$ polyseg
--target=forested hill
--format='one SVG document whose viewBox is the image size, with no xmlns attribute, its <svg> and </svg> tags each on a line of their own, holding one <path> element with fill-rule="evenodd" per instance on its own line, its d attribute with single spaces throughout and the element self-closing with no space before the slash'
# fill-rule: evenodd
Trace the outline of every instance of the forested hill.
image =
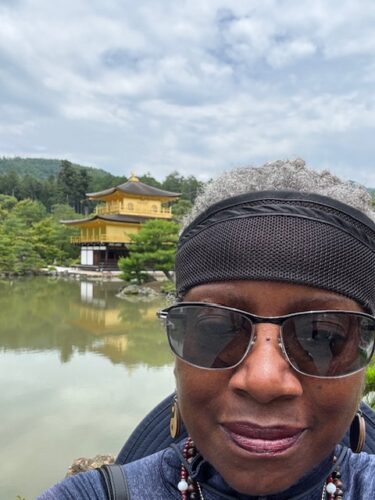
<svg viewBox="0 0 375 500">
<path fill-rule="evenodd" d="M 30 158 L 8 158 L 2 157 L 0 161 L 0 194 L 11 195 L 18 200 L 29 198 L 41 201 L 49 211 L 53 204 L 60 203 L 68 203 L 80 213 L 83 207 L 82 201 L 85 197 L 85 193 L 99 191 L 125 182 L 128 178 L 115 176 L 103 170 L 74 164 L 66 160 Z"/>
<path fill-rule="evenodd" d="M 4 158 L 0 158 L 0 174 L 6 174 L 12 171 L 19 175 L 29 175 L 40 180 L 45 180 L 52 176 L 56 176 L 60 169 L 61 161 L 57 159 L 26 158 L 15 157 L 13 158 L 2 157 Z"/>
<path fill-rule="evenodd" d="M 52 176 L 57 176 L 61 168 L 62 160 L 58 159 L 30 158 L 12 157 L 13 158 L 3 157 L 0 160 L 0 175 L 9 173 L 10 172 L 14 172 L 18 175 L 22 176 L 27 175 L 39 180 L 45 180 Z M 81 165 L 73 163 L 70 164 L 76 168 L 81 168 L 87 170 L 89 174 L 93 174 L 99 177 L 104 177 L 117 178 L 105 170 Z"/>
<path fill-rule="evenodd" d="M 95 203 L 86 200 L 86 193 L 99 191 L 122 184 L 128 180 L 126 176 L 116 176 L 101 169 L 74 164 L 66 160 L 29 158 L 4 158 L 0 159 L 0 195 L 13 196 L 17 201 L 29 198 L 41 202 L 50 212 L 55 204 L 69 204 L 77 213 L 86 213 L 94 208 Z M 138 175 L 141 182 L 169 191 L 181 193 L 181 199 L 175 208 L 177 213 L 184 212 L 190 207 L 202 185 L 194 176 L 185 177 L 174 171 L 162 181 L 158 181 L 149 173 Z M 129 176 L 131 169 L 131 165 L 127 165 L 126 169 Z"/>
<path fill-rule="evenodd" d="M 102 169 L 85 166 L 58 159 L 28 158 L 15 157 L 11 158 L 4 157 L 0 159 L 0 194 L 12 194 L 7 192 L 3 185 L 13 184 L 17 192 L 17 185 L 23 180 L 27 183 L 32 179 L 34 183 L 39 182 L 44 183 L 53 179 L 57 179 L 62 172 L 64 165 L 72 169 L 76 174 L 82 172 L 88 180 L 85 186 L 91 193 L 117 185 L 127 180 L 126 176 L 115 176 L 108 172 Z"/>
</svg>

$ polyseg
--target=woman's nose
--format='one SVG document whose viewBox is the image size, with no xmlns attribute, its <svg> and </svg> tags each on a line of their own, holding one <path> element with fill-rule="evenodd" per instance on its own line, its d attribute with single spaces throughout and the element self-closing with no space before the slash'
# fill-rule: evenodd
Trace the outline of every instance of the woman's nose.
<svg viewBox="0 0 375 500">
<path fill-rule="evenodd" d="M 280 327 L 277 325 L 263 323 L 256 326 L 256 336 L 255 341 L 249 353 L 239 366 L 235 369 L 229 383 L 230 387 L 237 392 L 248 395 L 262 403 L 267 403 L 279 398 L 291 398 L 301 395 L 303 391 L 301 383 L 298 375 L 291 366 L 285 357 L 279 344 Z"/>
</svg>

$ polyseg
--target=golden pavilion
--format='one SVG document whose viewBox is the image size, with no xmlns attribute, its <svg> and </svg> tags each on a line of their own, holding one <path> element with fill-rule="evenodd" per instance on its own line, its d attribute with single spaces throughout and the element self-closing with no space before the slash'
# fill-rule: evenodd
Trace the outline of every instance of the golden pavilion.
<svg viewBox="0 0 375 500">
<path fill-rule="evenodd" d="M 130 235 L 139 232 L 141 224 L 151 219 L 172 219 L 171 203 L 179 198 L 180 194 L 163 190 L 140 182 L 133 173 L 127 182 L 118 186 L 101 191 L 87 194 L 88 199 L 102 202 L 97 206 L 94 214 L 88 218 L 73 220 L 65 220 L 60 222 L 79 228 L 80 234 L 72 238 L 72 242 L 81 247 L 81 254 L 80 263 L 82 267 L 93 269 L 117 269 L 117 262 L 119 258 L 128 254 L 128 249 L 131 242 Z"/>
</svg>

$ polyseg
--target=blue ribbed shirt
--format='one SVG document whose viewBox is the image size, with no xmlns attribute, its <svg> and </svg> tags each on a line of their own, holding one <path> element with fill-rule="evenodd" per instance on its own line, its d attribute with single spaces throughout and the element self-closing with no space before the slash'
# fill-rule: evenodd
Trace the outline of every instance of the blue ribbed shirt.
<svg viewBox="0 0 375 500">
<path fill-rule="evenodd" d="M 177 489 L 181 460 L 181 451 L 176 447 L 170 447 L 165 450 L 128 464 L 122 466 L 127 478 L 131 500 L 150 500 L 177 500 L 181 498 L 181 494 Z M 257 497 L 236 493 L 207 462 L 198 456 L 192 467 L 192 473 L 200 483 L 205 500 L 228 499 L 251 500 L 321 500 L 323 487 L 326 479 L 333 467 L 332 457 L 328 458 L 302 478 L 294 485 L 286 491 L 273 495 Z M 345 448 L 336 449 L 343 484 L 345 500 L 375 500 L 375 455 L 369 455 L 365 453 L 355 454 Z M 37 500 L 108 500 L 99 474 L 96 470 L 69 477 L 40 495 Z"/>
</svg>

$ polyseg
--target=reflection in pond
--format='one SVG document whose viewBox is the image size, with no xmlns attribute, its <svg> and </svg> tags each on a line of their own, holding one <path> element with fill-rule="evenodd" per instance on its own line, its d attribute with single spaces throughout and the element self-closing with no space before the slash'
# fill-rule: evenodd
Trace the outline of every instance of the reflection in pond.
<svg viewBox="0 0 375 500">
<path fill-rule="evenodd" d="M 120 283 L 95 284 L 91 282 L 75 282 L 41 278 L 34 279 L 0 283 L 0 307 L 3 312 L 0 321 L 0 348 L 20 350 L 59 350 L 61 362 L 68 362 L 75 353 L 93 352 L 106 357 L 114 363 L 122 363 L 129 367 L 141 363 L 151 366 L 162 366 L 171 362 L 171 356 L 162 326 L 155 314 L 166 303 L 162 297 L 149 301 L 139 301 L 135 302 L 119 299 L 115 295 L 119 288 Z"/>
<path fill-rule="evenodd" d="M 101 453 L 117 453 L 127 437 L 144 415 L 174 388 L 172 365 L 173 361 L 162 326 L 156 316 L 156 311 L 165 305 L 165 298 L 160 298 L 147 302 L 132 299 L 124 300 L 115 297 L 122 283 L 93 283 L 47 278 L 31 278 L 0 282 L 0 409 L 2 424 L 0 428 L 0 442 L 3 458 L 0 470 L 0 499 L 15 499 L 18 494 L 28 500 L 36 497 L 42 490 L 61 479 L 73 460 L 81 456 L 89 457 Z"/>
</svg>

